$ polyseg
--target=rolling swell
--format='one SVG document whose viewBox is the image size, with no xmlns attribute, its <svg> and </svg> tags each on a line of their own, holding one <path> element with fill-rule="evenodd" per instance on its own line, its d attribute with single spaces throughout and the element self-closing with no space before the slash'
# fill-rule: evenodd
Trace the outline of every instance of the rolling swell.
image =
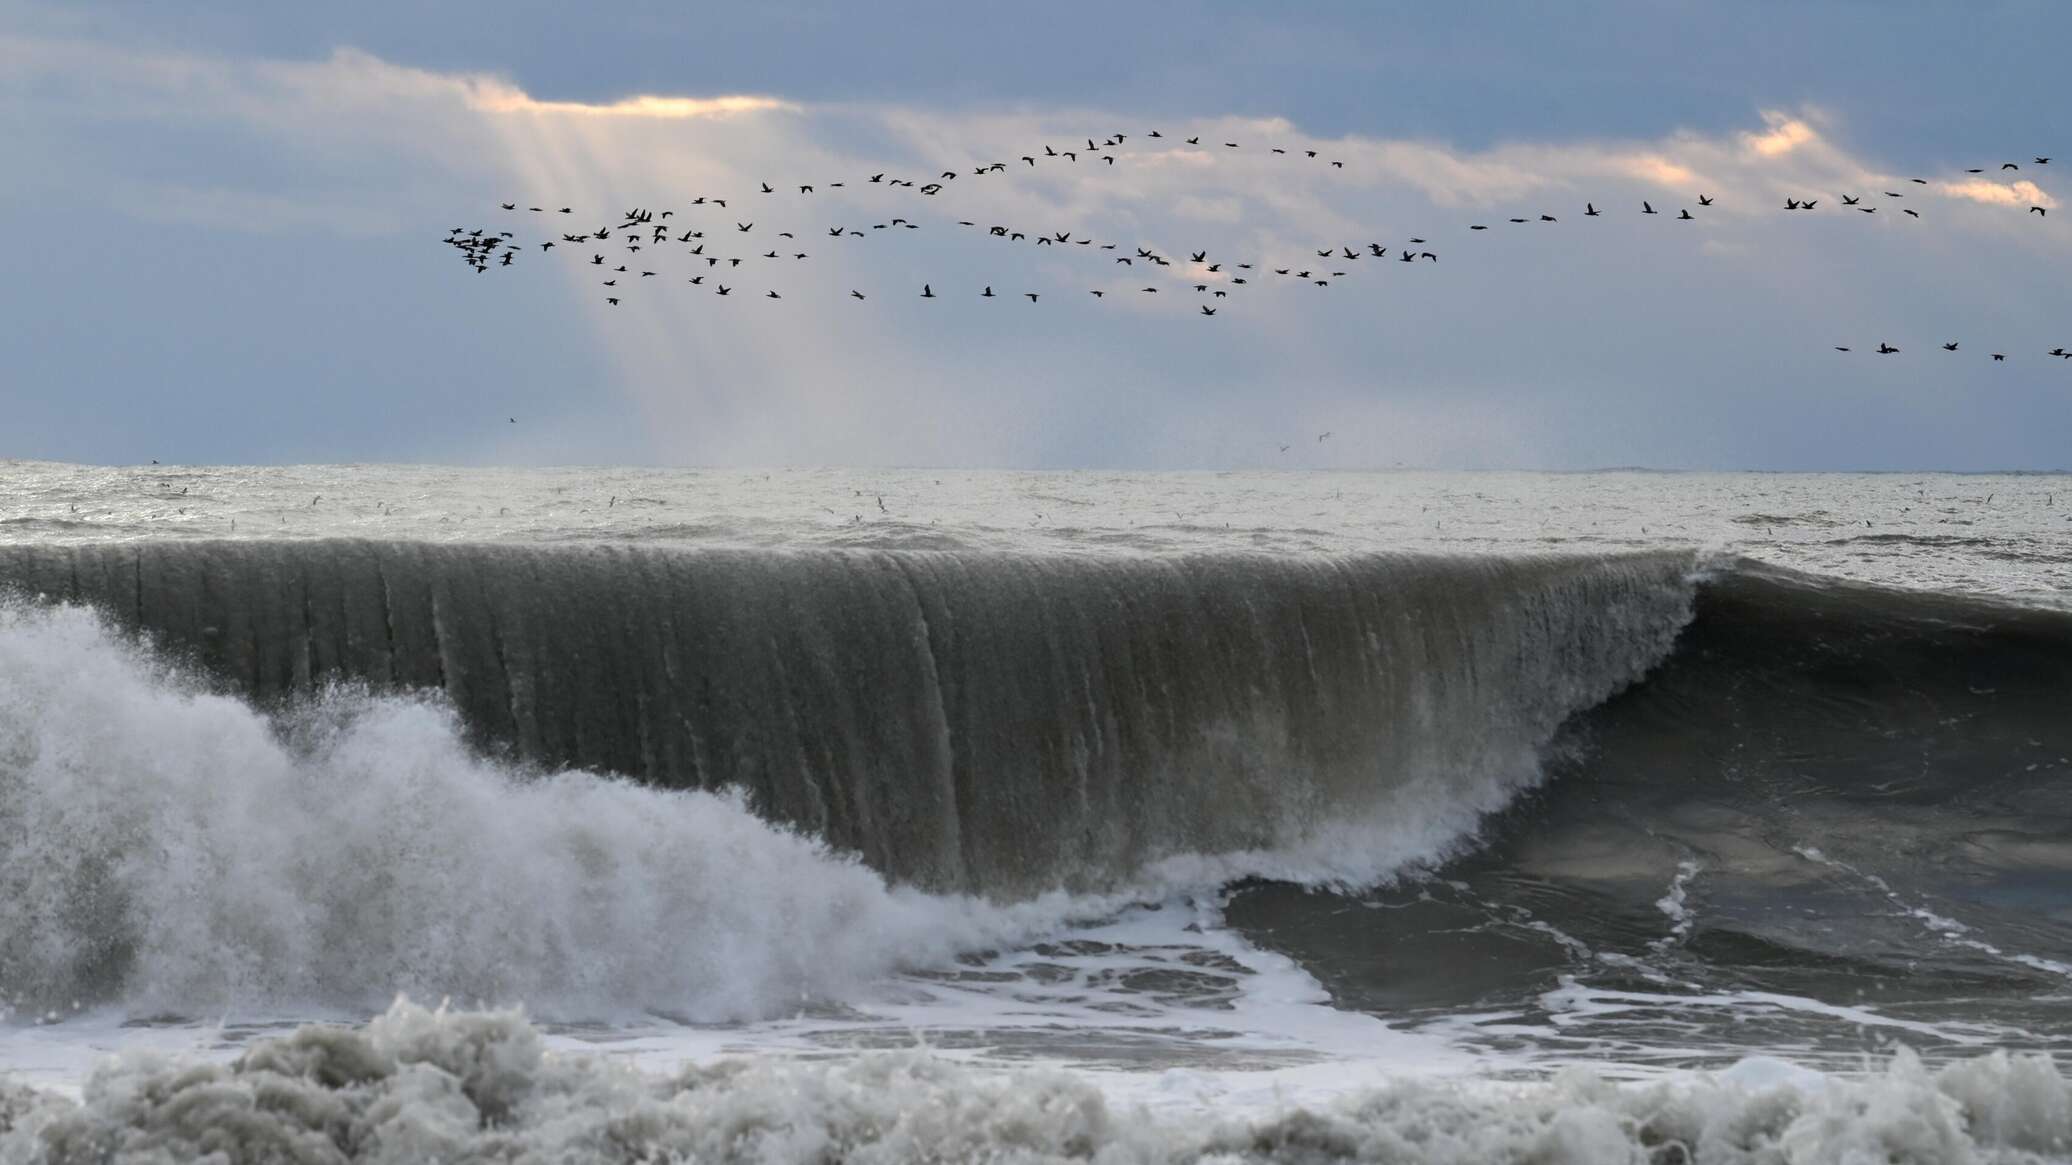
<svg viewBox="0 0 2072 1165">
<path fill-rule="evenodd" d="M 531 547 L 328 541 L 0 547 L 0 581 L 32 594 L 93 606 L 262 704 L 290 702 L 337 679 L 444 692 L 477 742 L 539 765 L 613 771 L 672 789 L 744 788 L 759 814 L 804 829 L 906 881 L 1004 896 L 1108 886 L 1175 855 L 1292 850 L 1329 841 L 1323 878 L 1371 876 L 1444 850 L 1539 775 L 1539 750 L 1566 718 L 1623 688 L 1665 656 L 1690 614 L 1689 555 L 1664 554 L 1605 559 L 1086 557 L 858 550 L 807 553 L 588 546 Z"/>
<path fill-rule="evenodd" d="M 1468 1002 L 1528 1008 L 1568 976 L 1606 990 L 1661 992 L 1665 982 L 1720 999 L 1753 992 L 1872 1005 L 1897 1019 L 2004 1024 L 2010 1041 L 2062 1041 L 2072 1022 L 2061 1002 L 2072 977 L 2072 922 L 2062 890 L 2072 873 L 2072 614 L 1996 601 L 1843 583 L 1745 562 L 1708 575 L 1675 651 L 1642 682 L 1571 719 L 1549 752 L 1548 781 L 1485 826 L 1486 845 L 1446 867 L 1446 887 L 1376 891 L 1386 910 L 1346 911 L 1341 900 L 1268 886 L 1249 888 L 1227 915 L 1234 925 L 1289 953 L 1321 977 L 1341 1004 L 1396 1014 L 1411 1008 L 1448 1013 Z M 1879 1039 L 1851 1021 L 1821 1027 L 1802 1014 L 1735 1006 L 1694 1039 L 1689 1025 L 1650 1031 L 1643 1038 L 1712 1049 L 1773 1040 L 1855 1054 Z M 1935 1039 L 1917 1028 L 1905 1038 L 1932 1047 Z"/>
</svg>

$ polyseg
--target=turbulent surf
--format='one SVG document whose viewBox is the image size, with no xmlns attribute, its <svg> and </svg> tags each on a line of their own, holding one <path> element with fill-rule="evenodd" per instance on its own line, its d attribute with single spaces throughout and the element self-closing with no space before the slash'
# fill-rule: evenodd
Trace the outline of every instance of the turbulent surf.
<svg viewBox="0 0 2072 1165">
<path fill-rule="evenodd" d="M 649 480 L 624 531 L 528 516 L 461 538 L 435 506 L 389 529 L 407 472 L 373 512 L 253 533 L 256 487 L 195 478 L 225 499 L 222 531 L 153 531 L 142 500 L 107 532 L 20 514 L 0 562 L 0 995 L 24 1040 L 138 1022 L 170 1038 L 231 1014 L 256 1022 L 211 1088 L 325 1088 L 336 1056 L 366 1067 L 341 1153 L 371 1153 L 375 1097 L 433 1060 L 480 1112 L 622 1094 L 654 1107 L 651 1147 L 693 1145 L 722 1108 L 870 1086 L 963 1097 L 989 1114 L 954 1136 L 993 1146 L 1006 1062 L 1213 1073 L 1196 1084 L 1226 1098 L 1252 1073 L 1310 1088 L 1316 1071 L 1372 1071 L 1373 1095 L 1211 1130 L 1147 1124 L 1142 1141 L 1086 1111 L 1086 1085 L 1059 1083 L 1041 1104 L 1095 1123 L 1028 1151 L 1287 1159 L 1451 1120 L 1456 1154 L 1652 1160 L 1720 1120 L 1744 1122 L 1755 1145 L 1872 1134 L 1868 1116 L 1838 1132 L 1823 1104 L 1939 1112 L 1935 1146 L 2018 1153 L 2060 1136 L 2063 1083 L 2042 1059 L 2072 1028 L 2072 921 L 2059 904 L 2072 864 L 2072 612 L 2051 597 L 2068 560 L 2063 535 L 2000 537 L 1959 500 L 1939 519 L 1839 545 L 1822 516 L 1891 483 L 1745 483 L 1746 497 L 1649 480 L 1647 524 L 1711 530 L 1705 541 L 1595 535 L 1617 484 L 1585 477 L 1532 483 L 1565 521 L 1370 539 L 1364 524 L 1416 521 L 1430 495 L 1346 503 L 1272 482 L 1029 483 L 1084 525 L 1054 534 L 912 519 L 875 534 L 855 523 L 661 513 L 686 499 Z M 871 1059 L 689 1079 L 525 1066 L 519 1099 L 477 1097 L 444 1047 L 484 1039 L 506 1049 L 625 1033 L 680 1049 L 709 1033 L 755 1057 L 902 1045 L 917 1030 L 987 1063 Z M 128 1066 L 75 1109 L 25 1092 L 0 1106 L 39 1137 L 130 1136 L 110 1105 L 157 1069 Z M 1398 1077 L 1587 1066 L 1615 1077 L 1740 1063 L 1727 1077 L 1662 1076 L 1656 1093 L 1603 1082 L 1431 1093 Z M 292 1034 L 297 1021 L 369 1017 L 399 993 L 475 1008 L 522 1004 L 548 1033 L 511 1016 L 395 1010 L 359 1034 Z M 894 1157 L 926 1141 L 883 1140 L 819 1108 L 785 1117 L 798 1136 Z M 1152 526 L 1114 499 L 1131 491 L 1279 524 Z M 1591 1124 L 1595 1157 L 1542 1151 L 1561 1122 Z M 45 484 L 52 507 L 128 488 Z M 1755 1083 L 1800 1097 L 1757 1114 Z"/>
</svg>

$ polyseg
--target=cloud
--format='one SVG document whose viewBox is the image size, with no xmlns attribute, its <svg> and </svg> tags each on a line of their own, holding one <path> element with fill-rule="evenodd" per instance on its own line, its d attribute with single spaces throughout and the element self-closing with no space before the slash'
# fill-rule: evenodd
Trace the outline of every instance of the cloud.
<svg viewBox="0 0 2072 1165">
<path fill-rule="evenodd" d="M 1960 182 L 1944 182 L 1936 184 L 1937 191 L 1948 197 L 1969 200 L 1988 205 L 2018 207 L 2042 206 L 2050 210 L 2060 204 L 2032 181 L 2027 180 L 2005 183 L 1978 178 Z"/>
<path fill-rule="evenodd" d="M 1819 109 L 1758 111 L 1756 129 L 1629 140 L 1501 142 L 1480 149 L 1358 135 L 1317 136 L 1281 118 L 1219 117 L 1132 135 L 1120 149 L 1084 146 L 1146 119 L 1123 111 L 1071 107 L 971 110 L 799 102 L 780 95 L 635 95 L 596 103 L 540 98 L 504 76 L 419 69 L 348 49 L 314 61 L 251 61 L 0 37 L 0 102 L 92 131 L 53 137 L 36 163 L 67 184 L 109 190 L 109 209 L 162 223 L 288 236 L 431 237 L 460 221 L 538 235 L 608 226 L 626 206 L 676 207 L 672 228 L 706 230 L 708 253 L 745 259 L 742 267 L 700 268 L 679 242 L 640 251 L 631 288 L 611 307 L 575 248 L 524 251 L 514 277 L 548 284 L 508 326 L 530 334 L 582 333 L 606 354 L 600 391 L 632 403 L 645 421 L 628 457 L 737 462 L 1074 463 L 1097 438 L 1147 464 L 1201 464 L 1290 420 L 1364 435 L 1311 454 L 1359 463 L 1418 462 L 1667 461 L 1717 453 L 1722 442 L 1688 436 L 1679 410 L 1729 377 L 1786 383 L 1747 336 L 1776 329 L 1783 345 L 1829 353 L 1828 329 L 1899 326 L 1932 311 L 2023 327 L 2025 298 L 1935 250 L 1986 245 L 2002 259 L 2066 249 L 2067 228 L 2021 212 L 2053 201 L 2031 181 L 1946 180 L 1907 191 L 1921 207 L 1942 206 L 1932 235 L 1895 216 L 1827 215 L 1843 194 L 1895 189 L 1906 179 L 1847 147 Z M 206 171 L 136 165 L 132 142 L 105 127 L 135 121 L 226 137 L 226 164 Z M 1616 432 L 1649 447 L 1615 451 L 1591 420 L 1613 388 L 1663 383 L 1674 390 L 1632 396 Z M 993 225 L 1116 243 L 1118 250 L 995 239 Z M 1735 349 L 1694 374 L 1686 353 L 1715 347 L 1717 320 L 1736 320 Z M 1194 283 L 1229 291 L 1213 321 L 1196 319 Z M 876 172 L 942 182 L 938 196 L 866 181 Z M 499 217 L 498 201 L 578 210 L 577 215 Z M 1400 265 L 1394 257 L 1415 236 L 1440 261 Z M 1142 247 L 1173 258 L 1171 267 L 1114 264 Z M 1821 216 L 1785 216 L 1785 197 L 1822 199 Z M 1273 266 L 1315 270 L 1331 287 L 1271 275 Z M 760 260 L 778 230 L 794 232 L 777 261 Z M 1212 277 L 1185 257 L 1202 249 L 1225 268 Z M 1765 448 L 1753 430 L 1736 448 L 1747 464 Z M 1616 343 L 1592 342 L 1606 317 L 1621 321 Z M 736 243 L 735 221 L 755 222 L 753 250 Z M 693 273 L 739 288 L 720 300 Z M 925 309 L 915 292 L 926 281 L 941 292 Z M 1864 320 L 1829 315 L 1845 299 Z M 696 194 L 731 201 L 691 211 Z M 1665 213 L 1641 219 L 1643 197 Z"/>
<path fill-rule="evenodd" d="M 1763 115 L 1768 128 L 1762 132 L 1750 132 L 1742 134 L 1742 141 L 1750 152 L 1761 158 L 1778 158 L 1819 140 L 1820 135 L 1804 121 L 1783 112 L 1769 111 Z"/>
<path fill-rule="evenodd" d="M 491 83 L 472 85 L 468 101 L 472 108 L 495 114 L 526 114 L 585 117 L 619 117 L 676 120 L 724 117 L 738 114 L 796 110 L 798 106 L 769 97 L 736 95 L 702 98 L 638 95 L 603 104 L 562 101 L 538 101 L 513 86 Z"/>
</svg>

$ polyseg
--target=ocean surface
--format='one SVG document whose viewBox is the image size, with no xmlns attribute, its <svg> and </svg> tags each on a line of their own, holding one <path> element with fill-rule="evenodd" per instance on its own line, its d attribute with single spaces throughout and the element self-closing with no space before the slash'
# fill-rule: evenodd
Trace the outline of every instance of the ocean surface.
<svg viewBox="0 0 2072 1165">
<path fill-rule="evenodd" d="M 0 1161 L 243 1159 L 1792 1162 L 2072 1160 L 2072 1095 L 2059 1057 L 2072 1037 L 2072 476 L 1913 475 L 484 470 L 375 466 L 109 468 L 0 461 Z"/>
</svg>

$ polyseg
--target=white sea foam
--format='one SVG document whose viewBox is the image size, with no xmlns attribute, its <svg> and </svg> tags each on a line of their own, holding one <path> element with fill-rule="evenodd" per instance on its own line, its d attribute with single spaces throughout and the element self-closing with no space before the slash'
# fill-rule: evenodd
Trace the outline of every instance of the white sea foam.
<svg viewBox="0 0 2072 1165">
<path fill-rule="evenodd" d="M 1359 1161 L 1565 1165 L 1711 1163 L 2034 1162 L 2072 1149 L 2072 1090 L 2046 1057 L 1997 1054 L 1932 1070 L 1905 1052 L 1866 1074 L 1831 1077 L 1757 1060 L 1724 1072 L 1621 1085 L 1578 1070 L 1541 1084 L 1425 1079 L 1350 1089 L 1337 1096 L 1282 1096 L 1216 1111 L 1147 1107 L 1074 1073 L 979 1068 L 923 1052 L 874 1054 L 831 1064 L 761 1058 L 689 1065 L 668 1076 L 597 1058 L 557 1054 L 518 1013 L 436 1013 L 401 1002 L 362 1029 L 310 1027 L 251 1048 L 233 1064 L 189 1064 L 135 1052 L 98 1070 L 79 1101 L 0 1085 L 0 1159 L 10 1162 L 236 1160 L 383 1161 L 451 1160 L 793 1162 L 1023 1161 Z"/>
<path fill-rule="evenodd" d="M 835 995 L 896 968 L 1039 933 L 1073 908 L 1057 898 L 1010 908 L 900 888 L 815 841 L 757 819 L 734 797 L 654 790 L 578 772 L 522 776 L 469 753 L 449 711 L 433 702 L 336 693 L 278 722 L 235 700 L 202 692 L 80 610 L 0 609 L 0 992 L 36 1011 L 116 996 L 134 1011 L 203 1014 L 295 1001 L 375 1008 L 398 990 L 492 1002 L 527 1000 L 569 1015 L 657 1008 L 704 1020 L 744 1017 Z"/>
</svg>

